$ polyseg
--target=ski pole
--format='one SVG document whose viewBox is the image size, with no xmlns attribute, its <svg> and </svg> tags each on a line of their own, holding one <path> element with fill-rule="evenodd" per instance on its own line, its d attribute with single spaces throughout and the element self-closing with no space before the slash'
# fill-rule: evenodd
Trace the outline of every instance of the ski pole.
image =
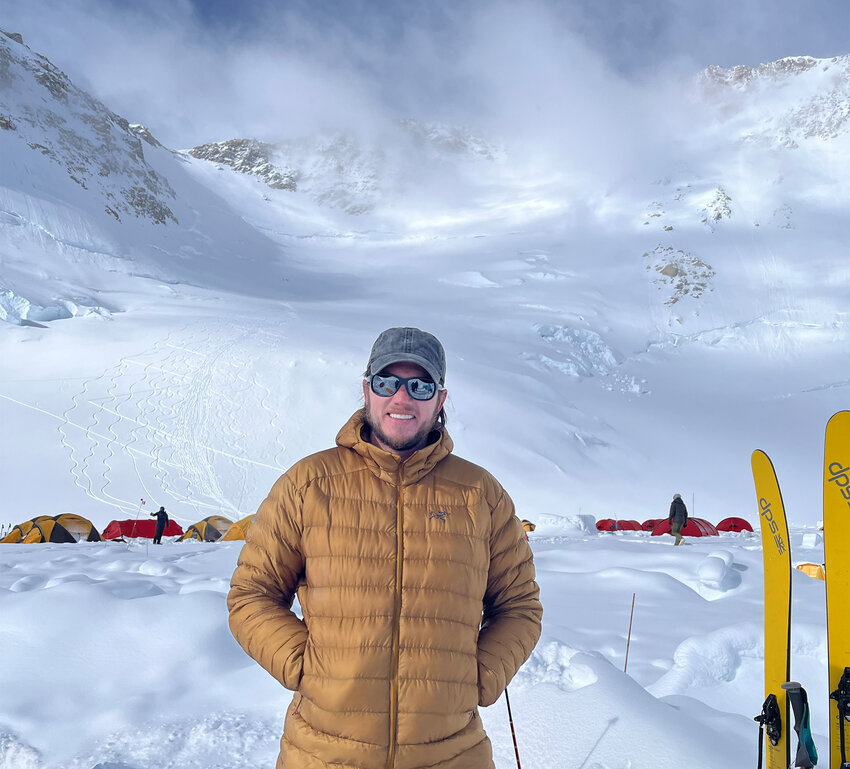
<svg viewBox="0 0 850 769">
<path fill-rule="evenodd" d="M 521 769 L 520 757 L 519 754 L 518 747 L 511 710 L 507 687 L 505 688 L 505 697 L 506 701 L 510 727 L 514 746 L 518 769 Z"/>
<path fill-rule="evenodd" d="M 631 611 L 627 642 L 626 652 L 625 656 L 624 673 L 627 673 L 627 668 L 629 653 L 630 642 L 634 612 L 636 593 L 633 593 L 633 597 L 631 607 Z"/>
</svg>

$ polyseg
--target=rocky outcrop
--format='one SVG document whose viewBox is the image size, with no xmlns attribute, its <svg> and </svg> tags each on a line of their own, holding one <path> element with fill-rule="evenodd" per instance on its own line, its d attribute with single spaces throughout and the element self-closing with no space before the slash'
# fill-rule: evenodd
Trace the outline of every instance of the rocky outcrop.
<svg viewBox="0 0 850 769">
<path fill-rule="evenodd" d="M 737 120 L 736 131 L 744 141 L 795 149 L 803 142 L 811 140 L 830 140 L 850 133 L 850 54 L 829 59 L 818 59 L 810 57 L 791 57 L 753 67 L 739 66 L 728 68 L 710 66 L 697 77 L 699 90 L 708 102 L 718 107 L 723 123 Z"/>
<path fill-rule="evenodd" d="M 192 157 L 229 166 L 240 172 L 257 176 L 272 189 L 296 191 L 298 173 L 284 165 L 278 166 L 275 158 L 277 154 L 276 146 L 253 139 L 234 139 L 225 141 L 206 144 L 195 147 L 188 151 Z"/>
<path fill-rule="evenodd" d="M 86 92 L 76 87 L 65 74 L 44 57 L 33 53 L 25 46 L 12 46 L 7 36 L 0 36 L 0 128 L 17 134 L 25 150 L 39 153 L 65 170 L 69 179 L 91 194 L 102 194 L 106 212 L 120 221 L 122 216 L 129 215 L 146 219 L 158 224 L 178 223 L 171 207 L 176 196 L 168 181 L 146 162 L 141 138 L 130 127 L 127 120 L 112 112 Z"/>
</svg>

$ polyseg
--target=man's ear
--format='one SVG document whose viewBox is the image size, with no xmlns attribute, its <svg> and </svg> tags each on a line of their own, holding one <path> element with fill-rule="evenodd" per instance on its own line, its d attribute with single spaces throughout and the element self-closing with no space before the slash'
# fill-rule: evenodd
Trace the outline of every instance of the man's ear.
<svg viewBox="0 0 850 769">
<path fill-rule="evenodd" d="M 447 390 L 444 389 L 437 394 L 440 396 L 439 406 L 438 411 L 443 407 L 448 394 Z"/>
</svg>

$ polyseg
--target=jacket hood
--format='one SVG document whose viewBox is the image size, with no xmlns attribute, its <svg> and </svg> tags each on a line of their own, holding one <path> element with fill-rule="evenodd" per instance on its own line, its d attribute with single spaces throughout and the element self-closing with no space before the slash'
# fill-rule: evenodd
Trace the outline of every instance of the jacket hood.
<svg viewBox="0 0 850 769">
<path fill-rule="evenodd" d="M 435 430 L 429 435 L 429 444 L 417 451 L 403 462 L 398 455 L 385 451 L 367 441 L 364 431 L 370 430 L 364 422 L 362 410 L 357 410 L 341 429 L 336 438 L 337 445 L 355 451 L 374 475 L 385 482 L 396 483 L 406 486 L 417 482 L 431 471 L 438 463 L 449 455 L 453 449 L 453 442 L 446 430 L 439 431 Z"/>
</svg>

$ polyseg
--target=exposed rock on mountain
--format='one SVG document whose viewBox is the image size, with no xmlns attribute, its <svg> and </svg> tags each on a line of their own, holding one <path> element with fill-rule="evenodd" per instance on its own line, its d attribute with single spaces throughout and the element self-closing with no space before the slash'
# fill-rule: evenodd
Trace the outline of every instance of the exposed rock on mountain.
<svg viewBox="0 0 850 769">
<path fill-rule="evenodd" d="M 272 144 L 252 139 L 235 139 L 198 146 L 187 151 L 192 157 L 228 166 L 242 173 L 255 175 L 272 189 L 302 192 L 320 204 L 352 214 L 361 214 L 372 210 L 391 193 L 397 193 L 425 168 L 445 167 L 452 169 L 459 161 L 490 162 L 501 159 L 504 153 L 501 149 L 464 128 L 433 122 L 425 123 L 409 119 L 398 122 L 390 132 L 391 136 L 367 141 L 341 132 L 280 142 Z M 412 174 L 405 169 L 412 161 L 416 171 Z"/>
<path fill-rule="evenodd" d="M 273 158 L 278 154 L 275 145 L 251 139 L 234 139 L 226 141 L 205 144 L 195 147 L 188 151 L 192 157 L 229 166 L 240 172 L 255 175 L 271 188 L 294 191 L 297 189 L 297 173 L 287 167 L 279 168 L 274 164 Z"/>
<path fill-rule="evenodd" d="M 651 251 L 643 254 L 644 258 L 648 258 L 652 262 L 645 268 L 657 273 L 658 277 L 653 280 L 660 290 L 666 288 L 670 289 L 670 293 L 664 304 L 670 307 L 686 297 L 693 299 L 700 299 L 706 291 L 713 291 L 712 282 L 716 274 L 711 265 L 681 249 L 660 245 Z"/>
<path fill-rule="evenodd" d="M 459 126 L 453 126 L 438 122 L 424 122 L 406 118 L 398 123 L 414 140 L 420 146 L 427 147 L 442 153 L 465 156 L 472 158 L 478 157 L 490 160 L 500 160 L 504 158 L 504 149 L 475 134 L 467 128 Z"/>
<path fill-rule="evenodd" d="M 719 106 L 723 120 L 741 120 L 740 133 L 744 141 L 773 143 L 792 149 L 805 140 L 828 139 L 850 135 L 850 55 L 818 60 L 811 57 L 791 57 L 753 67 L 739 66 L 728 68 L 710 66 L 699 75 L 698 84 L 706 98 Z"/>
<path fill-rule="evenodd" d="M 717 187 L 714 196 L 705 206 L 703 210 L 704 214 L 701 221 L 713 230 L 716 223 L 725 218 L 727 219 L 731 217 L 731 209 L 730 204 L 732 200 L 731 198 L 723 187 Z"/>
<path fill-rule="evenodd" d="M 39 153 L 65 170 L 68 178 L 86 190 L 99 192 L 105 199 L 105 211 L 119 221 L 125 213 L 148 219 L 158 224 L 177 221 L 171 207 L 176 196 L 169 182 L 146 162 L 141 141 L 126 121 L 72 83 L 67 76 L 46 58 L 34 53 L 13 37 L 0 34 L 0 127 L 16 135 L 27 150 Z M 25 101 L 20 100 L 22 93 L 30 97 Z"/>
</svg>

